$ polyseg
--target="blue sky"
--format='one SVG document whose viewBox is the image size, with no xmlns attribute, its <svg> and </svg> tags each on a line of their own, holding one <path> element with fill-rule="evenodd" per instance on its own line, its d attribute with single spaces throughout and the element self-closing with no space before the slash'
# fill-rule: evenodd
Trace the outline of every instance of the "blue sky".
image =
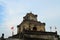
<svg viewBox="0 0 60 40">
<path fill-rule="evenodd" d="M 18 33 L 17 32 L 17 27 L 16 26 L 22 22 L 24 16 L 29 12 L 31 12 L 38 15 L 38 21 L 45 22 L 46 24 L 45 29 L 46 27 L 46 31 L 50 31 L 50 25 L 52 28 L 53 33 L 55 31 L 55 27 L 57 27 L 58 34 L 60 35 L 60 28 L 59 30 L 60 26 L 60 0 L 0 0 L 0 36 L 1 38 L 1 34 L 4 33 L 5 35 L 5 37 L 11 36 L 12 35 L 11 31 L 11 27 L 14 26 L 14 34 Z"/>
</svg>

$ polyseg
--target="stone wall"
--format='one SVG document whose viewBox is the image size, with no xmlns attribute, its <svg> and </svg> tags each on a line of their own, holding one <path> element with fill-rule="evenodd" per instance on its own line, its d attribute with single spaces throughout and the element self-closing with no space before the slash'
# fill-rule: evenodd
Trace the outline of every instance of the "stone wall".
<svg viewBox="0 0 60 40">
<path fill-rule="evenodd" d="M 6 40 L 21 40 L 23 39 L 12 38 L 6 38 Z"/>
</svg>

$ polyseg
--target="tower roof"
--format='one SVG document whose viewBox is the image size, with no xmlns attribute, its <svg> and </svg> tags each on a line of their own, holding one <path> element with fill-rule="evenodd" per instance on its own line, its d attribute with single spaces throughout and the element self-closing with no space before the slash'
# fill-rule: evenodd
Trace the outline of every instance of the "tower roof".
<svg viewBox="0 0 60 40">
<path fill-rule="evenodd" d="M 27 13 L 26 16 L 23 17 L 25 21 L 26 20 L 32 20 L 37 21 L 37 15 L 36 15 L 31 12 L 29 13 Z"/>
</svg>

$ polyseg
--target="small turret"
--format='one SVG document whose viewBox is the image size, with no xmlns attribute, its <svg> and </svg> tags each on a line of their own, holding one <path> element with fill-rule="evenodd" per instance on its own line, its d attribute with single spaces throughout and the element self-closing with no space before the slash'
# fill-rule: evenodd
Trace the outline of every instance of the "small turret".
<svg viewBox="0 0 60 40">
<path fill-rule="evenodd" d="M 2 33 L 1 40 L 5 40 L 4 37 L 4 33 Z"/>
<path fill-rule="evenodd" d="M 37 15 L 32 14 L 32 12 L 28 13 L 27 14 L 25 17 L 22 18 L 25 20 L 32 20 L 37 21 Z"/>
</svg>

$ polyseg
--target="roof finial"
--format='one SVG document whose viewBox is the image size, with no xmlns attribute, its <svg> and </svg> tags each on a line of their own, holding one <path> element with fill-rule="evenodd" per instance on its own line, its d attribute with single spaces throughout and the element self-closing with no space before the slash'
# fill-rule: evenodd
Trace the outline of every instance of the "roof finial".
<svg viewBox="0 0 60 40">
<path fill-rule="evenodd" d="M 32 13 L 32 11 L 29 12 Z"/>
<path fill-rule="evenodd" d="M 55 25 L 55 30 L 57 33 L 57 29 Z"/>
<path fill-rule="evenodd" d="M 52 27 L 50 25 L 50 33 L 52 31 Z"/>
</svg>

